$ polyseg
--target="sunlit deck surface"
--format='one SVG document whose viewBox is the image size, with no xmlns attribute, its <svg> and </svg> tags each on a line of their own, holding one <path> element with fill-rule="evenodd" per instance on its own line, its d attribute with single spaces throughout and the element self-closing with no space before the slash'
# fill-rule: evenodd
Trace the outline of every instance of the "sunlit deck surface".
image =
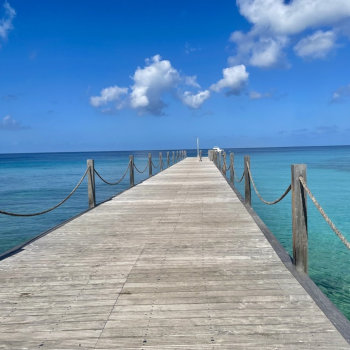
<svg viewBox="0 0 350 350">
<path fill-rule="evenodd" d="M 260 229 L 216 167 L 205 158 L 200 162 L 195 158 L 187 158 L 177 164 L 77 218 L 27 246 L 20 252 L 0 262 L 0 349 L 231 349 L 349 349 L 349 345 L 281 261 Z"/>
</svg>

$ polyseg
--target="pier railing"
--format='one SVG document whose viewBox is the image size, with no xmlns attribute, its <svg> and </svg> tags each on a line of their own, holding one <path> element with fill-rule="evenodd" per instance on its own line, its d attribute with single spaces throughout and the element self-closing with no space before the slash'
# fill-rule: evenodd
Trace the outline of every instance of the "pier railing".
<svg viewBox="0 0 350 350">
<path fill-rule="evenodd" d="M 88 199 L 89 208 L 92 208 L 96 206 L 96 196 L 95 175 L 104 183 L 112 186 L 120 184 L 129 172 L 129 187 L 133 187 L 135 184 L 135 171 L 141 174 L 146 172 L 147 168 L 149 170 L 148 175 L 149 177 L 153 176 L 153 168 L 157 169 L 158 168 L 160 172 L 187 157 L 187 152 L 183 149 L 178 151 L 172 151 L 172 155 L 170 155 L 170 151 L 166 152 L 166 165 L 164 165 L 162 152 L 159 152 L 159 161 L 155 164 L 152 159 L 152 153 L 148 153 L 148 161 L 146 167 L 141 170 L 137 167 L 134 161 L 134 156 L 130 154 L 128 164 L 122 176 L 117 181 L 109 181 L 105 179 L 95 167 L 94 160 L 89 158 L 87 161 L 87 168 L 75 187 L 72 190 L 65 198 L 55 205 L 47 209 L 32 213 L 18 213 L 2 210 L 0 210 L 0 214 L 19 217 L 30 217 L 42 215 L 52 211 L 59 207 L 69 200 L 82 184 L 86 176 L 87 177 Z"/>
<path fill-rule="evenodd" d="M 251 207 L 251 186 L 253 188 L 260 201 L 267 205 L 272 205 L 276 204 L 284 199 L 291 190 L 292 194 L 292 227 L 293 249 L 293 262 L 298 270 L 307 273 L 308 271 L 308 230 L 307 207 L 307 195 L 311 200 L 329 226 L 346 247 L 350 250 L 350 243 L 332 221 L 321 206 L 307 185 L 306 164 L 291 164 L 291 181 L 284 192 L 276 199 L 272 201 L 268 201 L 264 199 L 258 190 L 251 171 L 250 162 L 250 156 L 244 156 L 244 170 L 242 176 L 238 178 L 236 177 L 234 163 L 234 153 L 230 153 L 230 163 L 227 167 L 226 153 L 209 150 L 208 155 L 209 159 L 213 162 L 226 178 L 229 170 L 229 178 L 228 180 L 232 187 L 235 187 L 235 183 L 240 183 L 244 180 L 244 201 L 246 205 Z"/>
</svg>

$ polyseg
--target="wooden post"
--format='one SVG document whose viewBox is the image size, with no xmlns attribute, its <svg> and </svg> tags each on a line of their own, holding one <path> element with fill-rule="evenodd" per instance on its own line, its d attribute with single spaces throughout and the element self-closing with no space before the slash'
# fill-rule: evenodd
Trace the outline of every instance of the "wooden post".
<svg viewBox="0 0 350 350">
<path fill-rule="evenodd" d="M 244 156 L 244 169 L 245 187 L 245 204 L 248 204 L 250 207 L 251 205 L 251 186 L 250 179 L 248 171 L 248 165 L 250 169 L 250 156 Z"/>
<path fill-rule="evenodd" d="M 230 155 L 230 181 L 233 187 L 234 185 L 234 153 L 231 152 Z"/>
<path fill-rule="evenodd" d="M 201 151 L 200 149 L 199 154 L 200 161 L 202 161 L 202 149 Z"/>
<path fill-rule="evenodd" d="M 170 165 L 170 162 L 169 151 L 167 153 L 167 167 L 171 166 Z"/>
<path fill-rule="evenodd" d="M 159 152 L 159 161 L 160 171 L 164 170 L 163 169 L 163 163 L 162 156 L 162 152 Z"/>
<path fill-rule="evenodd" d="M 217 152 L 217 166 L 220 171 L 221 171 L 221 152 Z"/>
<path fill-rule="evenodd" d="M 94 208 L 96 204 L 95 193 L 95 179 L 94 164 L 94 160 L 92 159 L 88 159 L 87 162 L 87 166 L 88 170 L 87 174 L 88 180 L 88 196 L 89 208 Z"/>
<path fill-rule="evenodd" d="M 173 160 L 173 164 L 175 164 L 175 151 L 172 151 L 172 154 L 173 158 L 172 156 Z"/>
<path fill-rule="evenodd" d="M 225 177 L 226 175 L 227 166 L 226 163 L 226 152 L 223 152 L 223 158 L 222 173 Z"/>
<path fill-rule="evenodd" d="M 308 240 L 307 217 L 307 195 L 299 179 L 301 175 L 306 182 L 306 164 L 292 164 L 291 169 L 292 177 L 291 181 L 292 193 L 292 223 L 293 245 L 293 261 L 297 269 L 298 270 L 307 274 L 308 272 Z"/>
<path fill-rule="evenodd" d="M 152 175 L 152 154 L 150 153 L 148 153 L 148 163 L 149 173 L 149 177 L 153 176 Z"/>
<path fill-rule="evenodd" d="M 217 152 L 215 151 L 213 151 L 213 160 L 215 165 L 217 166 Z"/>
<path fill-rule="evenodd" d="M 129 156 L 130 162 L 130 166 L 129 170 L 130 178 L 130 187 L 133 187 L 134 185 L 134 156 L 132 155 Z"/>
</svg>

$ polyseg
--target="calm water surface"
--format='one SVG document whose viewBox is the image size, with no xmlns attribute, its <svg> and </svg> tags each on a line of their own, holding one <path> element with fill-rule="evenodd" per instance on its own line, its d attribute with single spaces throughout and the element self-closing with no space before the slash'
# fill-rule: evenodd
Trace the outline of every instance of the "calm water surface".
<svg viewBox="0 0 350 350">
<path fill-rule="evenodd" d="M 30 212 L 43 210 L 57 203 L 67 195 L 79 180 L 86 168 L 86 159 L 95 159 L 95 167 L 108 181 L 115 181 L 123 174 L 128 164 L 130 154 L 134 154 L 136 164 L 141 170 L 146 166 L 148 151 L 124 152 L 47 153 L 43 154 L 0 154 L 0 209 L 17 212 Z M 343 233 L 350 241 L 350 145 L 337 147 L 303 147 L 281 148 L 239 149 L 225 149 L 226 152 L 234 152 L 237 177 L 241 175 L 243 170 L 243 155 L 251 155 L 251 170 L 260 193 L 268 200 L 272 200 L 280 196 L 290 182 L 290 164 L 307 163 L 308 185 L 327 213 Z M 350 275 L 349 271 L 350 253 L 331 230 L 308 199 L 309 231 L 309 273 L 312 279 L 350 320 Z M 87 208 L 87 187 L 85 179 L 82 185 L 69 201 L 53 212 L 33 218 L 19 218 L 0 215 L 0 253 L 13 247 L 79 213 Z M 253 193 L 253 207 L 284 247 L 291 255 L 291 199 L 290 194 L 279 204 L 270 207 L 262 203 Z M 128 187 L 128 175 L 118 186 L 108 186 L 96 178 L 96 193 L 98 202 L 105 200 Z M 141 175 L 135 172 L 135 181 L 139 182 L 147 177 L 147 172 Z M 153 157 L 157 162 L 159 151 L 152 151 Z M 243 194 L 243 184 L 237 184 L 238 190 Z M 189 156 L 195 155 L 195 150 L 187 150 Z"/>
</svg>

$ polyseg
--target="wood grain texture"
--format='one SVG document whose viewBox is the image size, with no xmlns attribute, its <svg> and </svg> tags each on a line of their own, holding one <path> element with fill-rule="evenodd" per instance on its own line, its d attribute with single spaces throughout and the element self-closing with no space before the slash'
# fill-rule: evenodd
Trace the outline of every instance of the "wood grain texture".
<svg viewBox="0 0 350 350">
<path fill-rule="evenodd" d="M 0 349 L 254 349 L 350 349 L 348 344 L 283 264 L 259 228 L 215 166 L 204 157 L 201 163 L 195 158 L 188 158 L 90 211 L 25 247 L 23 251 L 0 262 Z"/>
<path fill-rule="evenodd" d="M 300 175 L 306 180 L 306 164 L 295 164 L 291 166 L 292 204 L 292 221 L 293 243 L 293 256 L 296 267 L 300 272 L 308 273 L 308 239 L 307 216 L 307 195 L 299 179 Z"/>
</svg>

